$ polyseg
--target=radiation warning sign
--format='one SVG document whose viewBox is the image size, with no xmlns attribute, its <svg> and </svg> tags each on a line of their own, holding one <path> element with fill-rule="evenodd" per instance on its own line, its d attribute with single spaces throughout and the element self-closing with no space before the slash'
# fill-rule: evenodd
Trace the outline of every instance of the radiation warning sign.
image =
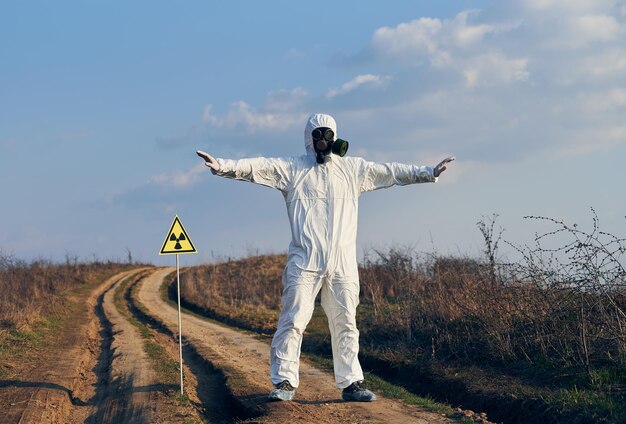
<svg viewBox="0 0 626 424">
<path fill-rule="evenodd" d="M 178 216 L 176 215 L 164 242 L 159 255 L 176 254 L 184 254 L 197 253 L 196 249 L 184 228 Z"/>
</svg>

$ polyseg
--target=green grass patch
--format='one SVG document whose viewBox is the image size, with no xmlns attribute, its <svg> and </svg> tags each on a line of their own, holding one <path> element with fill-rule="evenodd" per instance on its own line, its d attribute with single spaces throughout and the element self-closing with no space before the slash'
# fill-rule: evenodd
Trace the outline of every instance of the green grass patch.
<svg viewBox="0 0 626 424">
<path fill-rule="evenodd" d="M 618 422 L 626 416 L 626 402 L 623 396 L 618 399 L 607 394 L 607 393 L 574 387 L 572 388 L 559 390 L 556 394 L 552 394 L 546 399 L 547 403 L 553 406 L 559 411 L 565 412 L 573 410 L 578 410 L 587 411 L 598 414 L 597 416 L 610 418 L 612 422 Z"/>
<path fill-rule="evenodd" d="M 144 348 L 149 357 L 153 362 L 154 368 L 163 383 L 167 385 L 176 385 L 180 384 L 179 379 L 179 366 L 178 362 L 172 360 L 162 346 L 150 340 L 144 341 Z"/>
<path fill-rule="evenodd" d="M 41 321 L 31 330 L 12 330 L 7 333 L 0 344 L 0 361 L 25 359 L 31 356 L 35 353 L 44 349 L 47 345 L 48 333 L 58 326 L 58 321 Z"/>
<path fill-rule="evenodd" d="M 63 311 L 54 315 L 48 317 L 33 324 L 31 328 L 26 330 L 13 329 L 4 334 L 0 342 L 0 362 L 4 363 L 12 361 L 32 361 L 36 359 L 39 353 L 54 345 L 59 330 L 65 326 L 70 324 L 73 318 L 72 316 L 78 306 L 78 302 L 66 302 L 67 306 Z M 13 374 L 0 366 L 0 374 L 4 376 Z"/>
<path fill-rule="evenodd" d="M 127 308 L 124 295 L 129 284 L 136 282 L 140 273 L 130 276 L 120 283 L 116 289 L 114 295 L 114 303 L 119 312 L 134 326 L 137 328 L 141 336 L 144 340 L 144 350 L 152 362 L 153 368 L 159 377 L 159 380 L 166 385 L 175 385 L 179 384 L 179 376 L 180 370 L 178 362 L 171 359 L 164 347 L 156 342 L 150 329 L 135 317 Z"/>
</svg>

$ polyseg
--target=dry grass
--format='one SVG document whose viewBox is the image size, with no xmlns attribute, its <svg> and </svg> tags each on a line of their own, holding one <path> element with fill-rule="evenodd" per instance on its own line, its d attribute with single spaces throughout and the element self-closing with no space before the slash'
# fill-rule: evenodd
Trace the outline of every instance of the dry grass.
<svg viewBox="0 0 626 424">
<path fill-rule="evenodd" d="M 57 264 L 43 260 L 37 260 L 29 263 L 6 255 L 0 255 L 0 336 L 12 330 L 28 330 L 35 324 L 53 315 L 61 313 L 64 309 L 64 300 L 74 291 L 100 280 L 105 276 L 121 270 L 128 265 L 110 262 L 79 263 L 76 259 L 68 260 L 62 264 Z"/>
<path fill-rule="evenodd" d="M 282 289 L 281 278 L 286 259 L 284 255 L 261 256 L 251 257 L 238 261 L 228 261 L 221 264 L 187 268 L 184 272 L 184 280 L 181 290 L 181 296 L 186 300 L 216 316 L 236 321 L 240 324 L 264 333 L 274 332 L 280 306 Z"/>
<path fill-rule="evenodd" d="M 626 308 L 626 294 L 617 287 L 608 294 L 518 281 L 518 273 L 508 274 L 508 281 L 503 281 L 503 270 L 498 269 L 499 279 L 494 283 L 489 265 L 469 258 L 440 257 L 419 255 L 407 249 L 392 248 L 387 251 L 371 252 L 360 266 L 361 304 L 358 317 L 362 341 L 390 354 L 427 353 L 432 359 L 461 360 L 477 363 L 507 363 L 511 361 L 546 362 L 589 367 L 626 364 L 624 321 L 621 314 Z M 253 257 L 221 264 L 190 268 L 184 272 L 183 298 L 217 316 L 237 321 L 258 331 L 272 333 L 280 307 L 282 270 L 286 259 L 283 255 Z M 590 310 L 581 313 L 581 305 Z"/>
<path fill-rule="evenodd" d="M 593 227 L 588 233 L 559 221 L 543 218 L 554 226 L 554 230 L 538 236 L 534 247 L 514 246 L 522 258 L 514 264 L 498 260 L 498 245 L 502 233 L 495 232 L 495 217 L 478 223 L 485 240 L 485 255 L 483 259 L 420 254 L 411 249 L 395 247 L 384 251 L 370 251 L 360 266 L 361 304 L 357 313 L 363 354 L 394 364 L 413 364 L 417 361 L 478 368 L 521 377 L 524 382 L 552 390 L 554 402 L 567 408 L 576 408 L 584 403 L 580 398 L 587 396 L 592 409 L 598 405 L 600 416 L 623 416 L 626 379 L 626 274 L 624 268 L 624 239 L 600 232 L 595 214 Z M 218 318 L 264 333 L 273 333 L 280 307 L 281 275 L 287 257 L 275 255 L 253 257 L 219 264 L 190 268 L 184 273 L 183 298 Z M 309 335 L 320 333 L 316 346 L 329 343 L 324 330 L 323 315 L 317 311 L 308 329 Z M 542 246 L 556 238 L 562 247 L 547 249 Z M 535 396 L 552 396 L 541 390 Z"/>
</svg>

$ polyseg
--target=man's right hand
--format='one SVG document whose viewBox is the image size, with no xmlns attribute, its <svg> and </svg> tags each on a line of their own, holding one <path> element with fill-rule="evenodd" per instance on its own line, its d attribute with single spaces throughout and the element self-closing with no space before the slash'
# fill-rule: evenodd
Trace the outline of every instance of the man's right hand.
<svg viewBox="0 0 626 424">
<path fill-rule="evenodd" d="M 210 168 L 214 171 L 219 171 L 219 165 L 215 158 L 203 151 L 197 149 L 196 154 L 205 160 L 205 165 Z"/>
<path fill-rule="evenodd" d="M 447 164 L 455 160 L 455 156 L 451 156 L 446 158 L 442 161 L 434 168 L 434 172 L 433 173 L 434 177 L 439 177 L 440 174 L 447 169 Z"/>
</svg>

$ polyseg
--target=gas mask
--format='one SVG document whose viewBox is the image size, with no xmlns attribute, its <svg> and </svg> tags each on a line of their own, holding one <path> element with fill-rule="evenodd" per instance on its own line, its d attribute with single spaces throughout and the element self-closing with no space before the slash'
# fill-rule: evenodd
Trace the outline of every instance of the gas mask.
<svg viewBox="0 0 626 424">
<path fill-rule="evenodd" d="M 319 127 L 312 130 L 313 146 L 316 153 L 316 160 L 318 164 L 324 163 L 326 156 L 332 152 L 333 153 L 342 157 L 346 155 L 349 144 L 346 140 L 338 139 L 334 140 L 335 135 L 332 129 L 327 127 Z"/>
</svg>

